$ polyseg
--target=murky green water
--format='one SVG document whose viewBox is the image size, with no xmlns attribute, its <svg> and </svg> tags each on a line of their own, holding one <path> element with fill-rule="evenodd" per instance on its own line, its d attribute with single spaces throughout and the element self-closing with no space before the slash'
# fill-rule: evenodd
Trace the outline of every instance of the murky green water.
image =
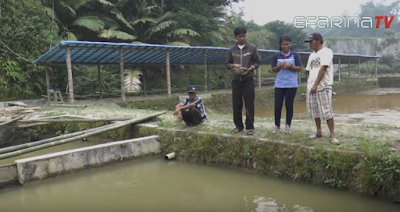
<svg viewBox="0 0 400 212">
<path fill-rule="evenodd" d="M 361 113 L 369 111 L 379 110 L 383 109 L 396 110 L 400 110 L 400 94 L 390 94 L 386 95 L 355 95 L 333 96 L 333 109 L 335 113 Z M 294 102 L 294 118 L 302 114 L 308 113 L 305 101 L 302 102 Z M 260 117 L 270 117 L 274 115 L 274 107 L 268 107 L 266 108 L 257 108 L 255 116 Z M 284 105 L 282 111 L 283 117 L 285 117 L 286 110 Z M 306 97 L 303 97 L 304 101 Z"/>
<path fill-rule="evenodd" d="M 140 212 L 165 211 L 184 212 L 194 211 L 205 212 L 209 211 L 230 212 L 296 212 L 396 212 L 400 211 L 400 206 L 392 203 L 375 199 L 359 197 L 350 193 L 289 181 L 277 179 L 255 174 L 215 167 L 179 162 L 172 162 L 159 159 L 141 159 L 110 165 L 96 170 L 79 172 L 71 175 L 42 181 L 21 187 L 15 187 L 0 191 L 0 205 L 1 211 L 14 212 L 50 212 L 61 211 L 110 212 L 114 211 L 129 212 L 135 211 Z"/>
<path fill-rule="evenodd" d="M 79 148 L 110 142 L 110 139 L 106 139 L 99 136 L 94 136 L 87 138 L 87 141 L 83 142 L 82 140 L 72 141 L 72 142 L 43 149 L 17 156 L 9 158 L 1 159 L 0 160 L 0 165 L 6 165 L 11 164 L 15 162 L 15 160 L 42 155 L 50 153 L 64 151 Z"/>
</svg>

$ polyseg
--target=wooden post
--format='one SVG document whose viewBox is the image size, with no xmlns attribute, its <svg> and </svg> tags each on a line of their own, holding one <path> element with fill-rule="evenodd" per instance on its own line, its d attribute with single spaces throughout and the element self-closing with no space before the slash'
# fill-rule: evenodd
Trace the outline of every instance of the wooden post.
<svg viewBox="0 0 400 212">
<path fill-rule="evenodd" d="M 204 71 L 205 87 L 205 93 L 209 92 L 208 91 L 208 75 L 207 60 L 207 54 L 205 51 L 204 56 Z"/>
<path fill-rule="evenodd" d="M 257 77 L 258 83 L 258 87 L 261 91 L 261 69 L 262 63 L 260 62 L 260 65 L 258 69 L 257 70 Z M 261 53 L 260 55 L 260 60 L 261 62 Z"/>
<path fill-rule="evenodd" d="M 375 62 L 375 78 L 377 78 L 377 71 L 378 73 L 377 64 L 377 60 L 378 60 L 376 57 Z"/>
<path fill-rule="evenodd" d="M 178 91 L 180 94 L 181 90 L 181 75 L 180 77 L 181 73 L 181 65 L 179 65 L 178 68 Z"/>
<path fill-rule="evenodd" d="M 68 46 L 66 49 L 66 61 L 67 69 L 68 79 L 68 83 L 69 101 L 70 103 L 74 103 L 74 97 L 73 84 L 72 67 L 71 56 L 70 52 L 70 48 Z"/>
<path fill-rule="evenodd" d="M 338 75 L 339 73 L 338 78 L 339 83 L 341 80 L 341 58 L 339 58 L 338 71 Z"/>
<path fill-rule="evenodd" d="M 144 96 L 147 96 L 146 89 L 147 91 L 146 86 L 146 79 L 147 69 L 146 67 L 143 73 L 143 86 Z"/>
<path fill-rule="evenodd" d="M 125 91 L 124 80 L 124 75 L 125 71 L 124 71 L 123 54 L 123 50 L 121 49 L 119 50 L 120 60 L 120 64 L 119 62 L 120 70 L 121 87 L 121 95 L 122 101 L 126 101 Z"/>
<path fill-rule="evenodd" d="M 48 67 L 46 67 L 45 70 L 46 83 L 47 91 L 47 105 L 50 105 L 50 98 L 51 100 L 50 93 L 50 88 L 51 90 L 50 83 L 50 77 Z"/>
<path fill-rule="evenodd" d="M 98 71 L 98 80 L 99 86 L 100 98 L 102 98 L 102 88 L 101 77 L 100 66 L 98 63 L 97 67 Z"/>
<path fill-rule="evenodd" d="M 369 60 L 367 60 L 366 65 L 367 65 L 366 72 L 366 78 L 368 78 L 369 68 Z"/>
<path fill-rule="evenodd" d="M 350 60 L 349 58 L 348 65 L 348 78 L 352 77 L 349 75 L 351 75 L 350 68 Z"/>
<path fill-rule="evenodd" d="M 359 57 L 358 64 L 358 78 L 360 78 L 360 59 Z"/>
<path fill-rule="evenodd" d="M 171 85 L 170 70 L 170 64 L 169 55 L 169 51 L 167 51 L 166 54 L 166 69 L 167 85 L 167 91 L 168 97 L 171 97 Z"/>
</svg>

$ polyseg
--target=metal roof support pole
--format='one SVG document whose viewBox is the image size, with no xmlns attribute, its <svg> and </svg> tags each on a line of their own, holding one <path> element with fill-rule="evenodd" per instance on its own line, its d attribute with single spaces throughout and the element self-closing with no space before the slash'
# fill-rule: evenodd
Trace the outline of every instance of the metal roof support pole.
<svg viewBox="0 0 400 212">
<path fill-rule="evenodd" d="M 98 73 L 98 81 L 99 85 L 100 99 L 102 99 L 102 90 L 101 75 L 100 68 L 100 64 L 97 65 Z"/>
<path fill-rule="evenodd" d="M 123 59 L 123 51 L 121 48 L 119 51 L 120 61 L 119 60 L 120 71 L 121 87 L 121 95 L 122 101 L 126 101 L 125 91 L 124 80 L 124 72 L 125 74 Z"/>
<path fill-rule="evenodd" d="M 358 64 L 358 78 L 360 78 L 360 59 L 359 57 Z"/>
<path fill-rule="evenodd" d="M 377 73 L 378 71 L 377 66 L 377 62 L 378 58 L 376 58 L 375 61 L 375 78 L 377 78 Z"/>
<path fill-rule="evenodd" d="M 204 52 L 204 71 L 205 87 L 205 93 L 209 92 L 208 91 L 208 74 L 207 59 L 207 54 L 208 53 Z"/>
<path fill-rule="evenodd" d="M 260 55 L 260 64 L 258 69 L 257 70 L 257 77 L 258 83 L 258 87 L 261 91 L 261 65 L 262 67 L 261 58 L 261 53 Z"/>
<path fill-rule="evenodd" d="M 338 71 L 338 80 L 340 83 L 341 79 L 341 58 L 339 58 Z"/>
<path fill-rule="evenodd" d="M 166 71 L 167 85 L 167 89 L 168 97 L 171 97 L 171 84 L 170 69 L 170 61 L 169 57 L 170 55 L 168 49 L 166 52 Z"/>
<path fill-rule="evenodd" d="M 73 82 L 72 69 L 71 56 L 70 49 L 68 46 L 66 49 L 66 63 L 67 67 L 68 83 L 69 101 L 70 103 L 74 103 L 74 99 Z"/>
</svg>

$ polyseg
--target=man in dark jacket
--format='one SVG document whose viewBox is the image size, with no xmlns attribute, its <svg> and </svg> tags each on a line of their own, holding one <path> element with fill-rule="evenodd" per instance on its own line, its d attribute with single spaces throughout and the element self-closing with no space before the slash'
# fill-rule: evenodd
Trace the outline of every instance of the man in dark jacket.
<svg viewBox="0 0 400 212">
<path fill-rule="evenodd" d="M 254 75 L 253 71 L 260 66 L 260 58 L 256 45 L 246 42 L 246 29 L 242 27 L 239 27 L 235 29 L 234 33 L 237 43 L 229 48 L 226 59 L 226 67 L 232 71 L 231 75 L 232 77 L 232 93 L 233 115 L 234 123 L 236 127 L 232 130 L 232 134 L 238 133 L 244 130 L 242 118 L 243 100 L 246 108 L 246 119 L 245 123 L 247 132 L 250 136 L 254 134 L 254 117 L 255 107 L 254 103 L 255 99 L 255 88 Z M 238 72 L 238 70 L 243 69 L 242 73 Z"/>
</svg>

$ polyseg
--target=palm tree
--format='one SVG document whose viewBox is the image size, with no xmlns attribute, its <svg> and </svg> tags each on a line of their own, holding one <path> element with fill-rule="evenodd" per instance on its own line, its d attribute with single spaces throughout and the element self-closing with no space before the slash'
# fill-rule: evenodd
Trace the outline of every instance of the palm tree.
<svg viewBox="0 0 400 212">
<path fill-rule="evenodd" d="M 101 12 L 102 7 L 107 10 L 111 11 L 111 14 L 114 14 L 116 19 L 123 23 L 129 28 L 133 29 L 118 11 L 112 3 L 106 0 L 54 0 L 50 3 L 43 3 L 48 7 L 45 7 L 47 13 L 53 20 L 57 22 L 61 31 L 60 33 L 62 37 L 66 36 L 68 40 L 77 40 L 85 38 L 87 36 L 82 36 L 87 32 L 97 34 L 98 37 L 107 39 L 114 38 L 124 40 L 134 40 L 135 37 L 127 33 L 118 30 L 119 27 L 116 21 Z"/>
<path fill-rule="evenodd" d="M 134 43 L 161 43 L 169 45 L 189 45 L 188 37 L 200 36 L 200 34 L 191 29 L 185 28 L 179 28 L 179 24 L 174 19 L 174 13 L 170 11 L 164 13 L 161 9 L 157 4 L 149 5 L 146 0 L 139 0 L 135 6 L 135 14 L 128 18 L 128 19 L 135 30 L 137 34 L 138 40 Z"/>
</svg>

